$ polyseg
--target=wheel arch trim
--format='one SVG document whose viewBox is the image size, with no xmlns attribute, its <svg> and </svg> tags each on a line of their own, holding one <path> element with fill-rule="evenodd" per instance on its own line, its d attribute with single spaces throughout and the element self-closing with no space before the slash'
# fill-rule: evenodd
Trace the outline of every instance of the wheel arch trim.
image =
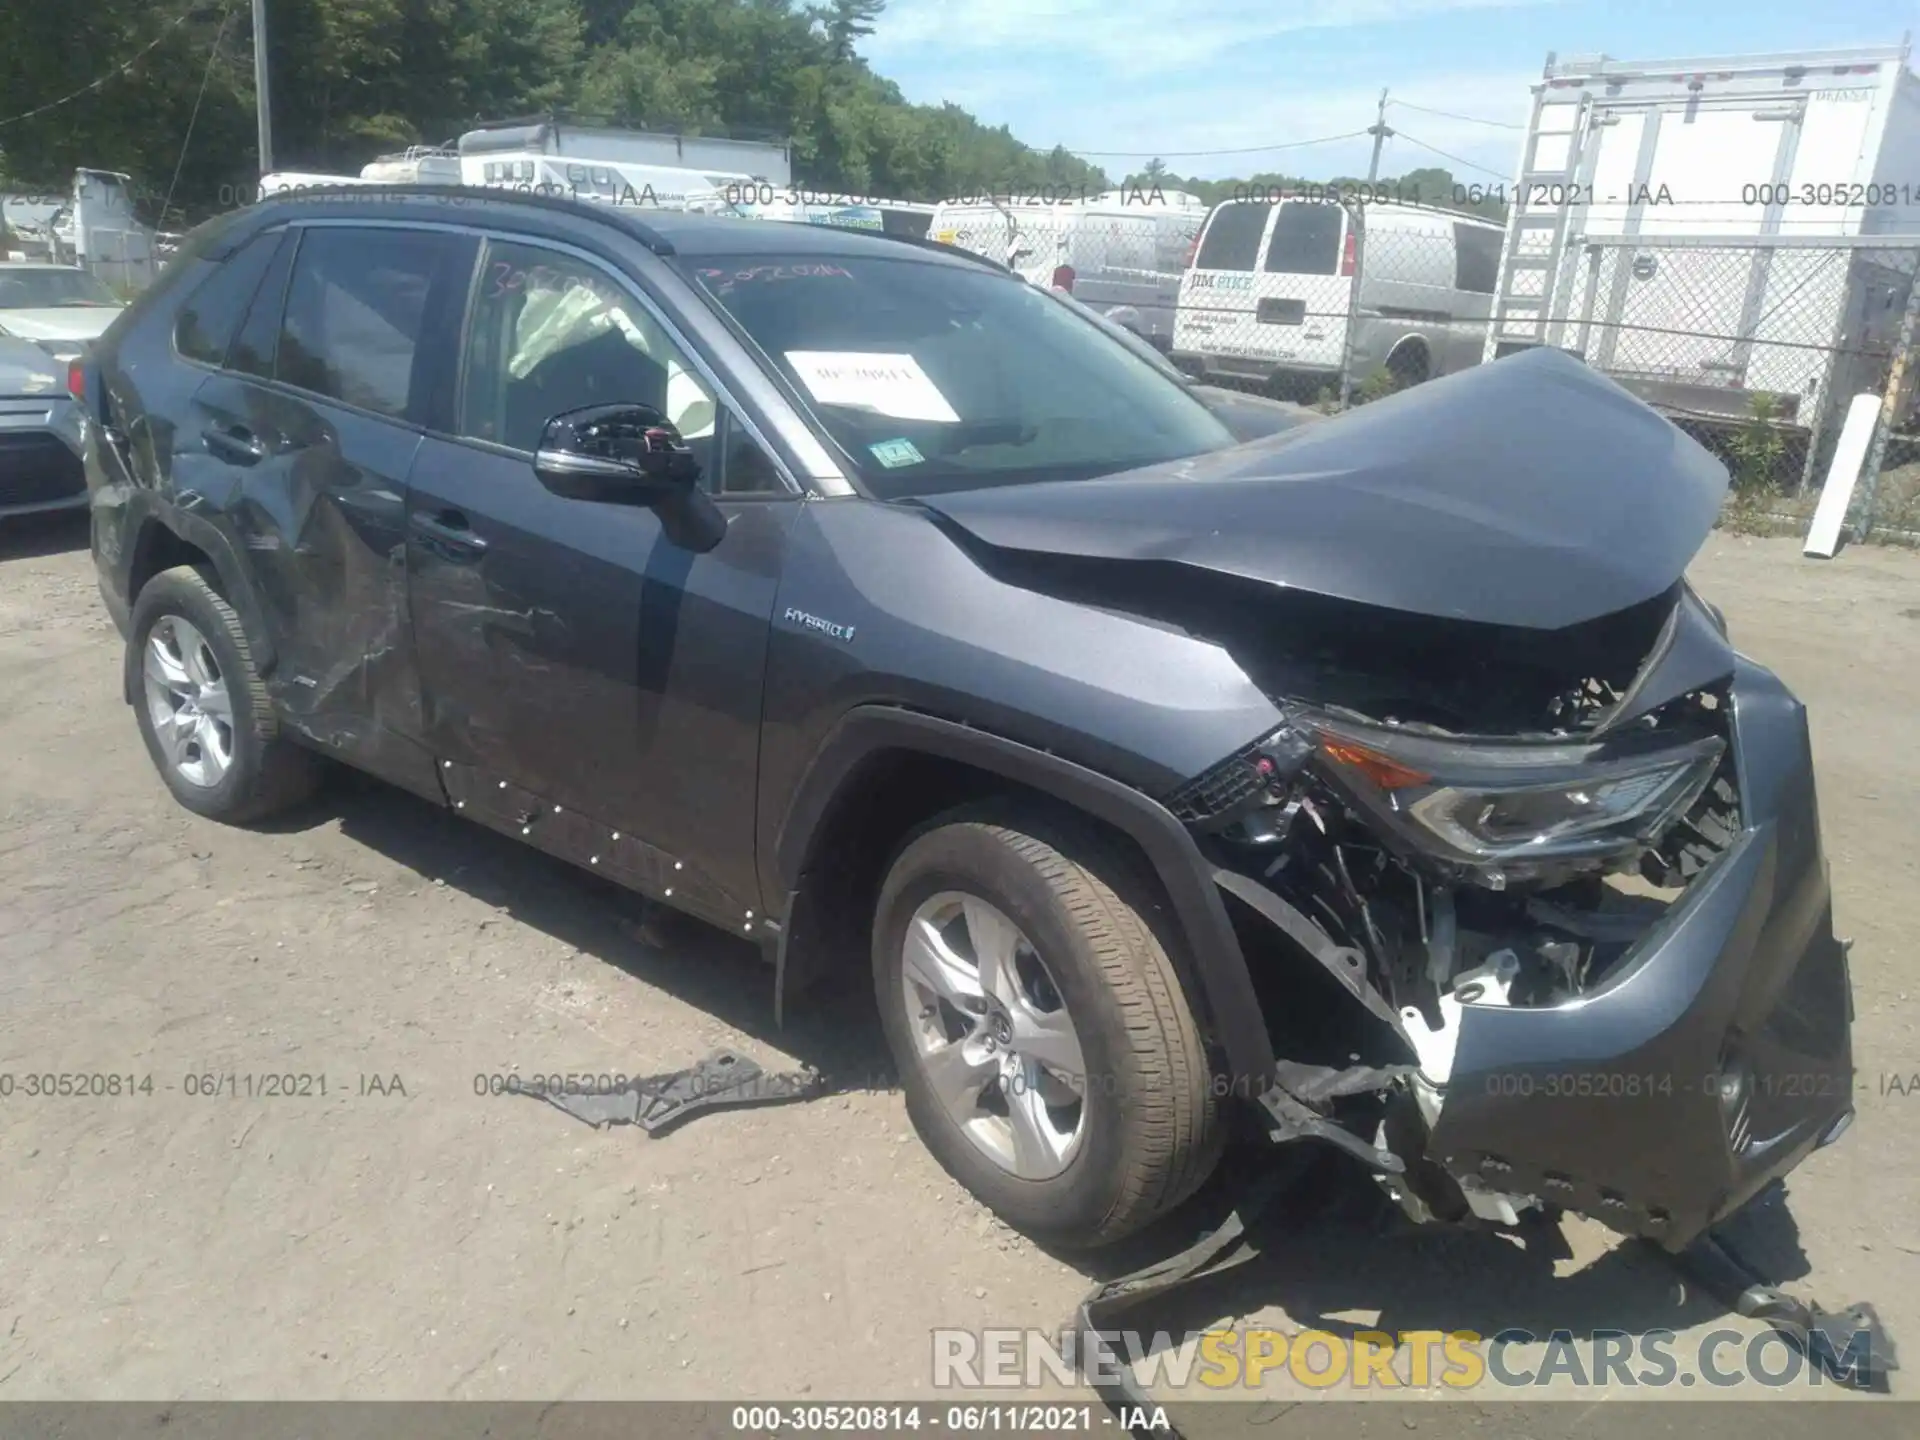
<svg viewBox="0 0 1920 1440">
<path fill-rule="evenodd" d="M 1053 797 L 1125 833 L 1138 845 L 1166 892 L 1187 946 L 1211 1033 L 1223 1052 L 1233 1081 L 1264 1084 L 1273 1074 L 1274 1054 L 1247 963 L 1211 870 L 1188 831 L 1164 806 L 1119 781 L 1051 753 L 958 722 L 890 705 L 856 705 L 840 718 L 816 752 L 793 795 L 775 841 L 773 892 L 792 896 L 800 892 L 820 827 L 845 782 L 867 758 L 885 749 L 917 752 L 970 765 Z"/>
<path fill-rule="evenodd" d="M 241 619 L 259 673 L 270 674 L 278 652 L 263 622 L 254 589 L 237 547 L 225 531 L 206 517 L 161 502 L 153 496 L 130 519 L 136 539 L 128 551 L 122 581 L 130 621 L 139 596 L 132 583 L 136 568 L 156 529 L 205 553 L 217 574 L 224 595 Z M 137 667 L 130 659 L 124 676 L 125 698 L 130 705 L 136 698 Z"/>
</svg>

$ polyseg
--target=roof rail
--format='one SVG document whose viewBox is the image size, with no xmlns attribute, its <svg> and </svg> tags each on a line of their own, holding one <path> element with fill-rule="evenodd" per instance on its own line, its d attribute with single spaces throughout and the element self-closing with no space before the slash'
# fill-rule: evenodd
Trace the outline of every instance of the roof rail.
<svg viewBox="0 0 1920 1440">
<path fill-rule="evenodd" d="M 599 217 L 619 216 L 623 224 L 654 254 L 665 257 L 676 253 L 670 239 L 634 215 L 632 209 L 579 200 L 566 195 L 546 194 L 485 186 L 407 183 L 393 184 L 358 179 L 305 191 L 275 192 L 260 203 L 283 201 L 296 204 L 335 198 L 370 196 L 384 197 L 405 196 L 436 200 L 443 205 L 473 198 Z"/>
</svg>

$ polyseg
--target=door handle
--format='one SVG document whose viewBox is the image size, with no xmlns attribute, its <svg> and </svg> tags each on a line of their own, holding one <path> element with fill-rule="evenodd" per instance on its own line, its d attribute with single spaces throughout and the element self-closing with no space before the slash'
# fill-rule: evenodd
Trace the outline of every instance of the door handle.
<svg viewBox="0 0 1920 1440">
<path fill-rule="evenodd" d="M 444 509 L 432 514 L 417 512 L 410 517 L 410 525 L 414 532 L 452 559 L 476 559 L 487 549 L 486 541 L 473 532 L 464 514 L 456 510 Z"/>
<path fill-rule="evenodd" d="M 265 458 L 267 452 L 264 443 L 246 427 L 235 424 L 226 426 L 208 426 L 202 433 L 202 438 L 210 451 L 236 464 L 252 465 Z"/>
</svg>

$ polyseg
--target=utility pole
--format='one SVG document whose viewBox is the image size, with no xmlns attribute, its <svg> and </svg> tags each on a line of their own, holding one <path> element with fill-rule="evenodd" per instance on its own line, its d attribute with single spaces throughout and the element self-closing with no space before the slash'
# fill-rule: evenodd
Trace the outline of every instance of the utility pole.
<svg viewBox="0 0 1920 1440">
<path fill-rule="evenodd" d="M 1383 88 L 1380 96 L 1376 123 L 1365 131 L 1374 137 L 1372 154 L 1367 179 L 1370 184 L 1377 179 L 1378 171 L 1384 140 L 1394 134 L 1393 130 L 1385 124 L 1385 107 L 1388 96 L 1388 90 Z M 262 0 L 255 0 L 256 11 Z"/>
<path fill-rule="evenodd" d="M 258 135 L 258 159 L 260 174 L 264 176 L 273 170 L 271 127 L 271 104 L 269 82 L 265 0 L 252 0 L 252 18 Z"/>
</svg>

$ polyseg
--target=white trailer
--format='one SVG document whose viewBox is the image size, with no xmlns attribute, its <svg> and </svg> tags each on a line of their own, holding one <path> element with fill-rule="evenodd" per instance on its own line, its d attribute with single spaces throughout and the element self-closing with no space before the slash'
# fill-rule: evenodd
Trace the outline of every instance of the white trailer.
<svg viewBox="0 0 1920 1440">
<path fill-rule="evenodd" d="M 1756 391 L 1777 397 L 1782 415 L 1812 425 L 1839 378 L 1831 363 L 1843 340 L 1890 329 L 1913 268 L 1897 264 L 1897 244 L 1876 251 L 1870 238 L 1920 236 L 1920 92 L 1904 42 L 1893 47 L 1631 62 L 1603 56 L 1547 58 L 1508 201 L 1510 208 L 1486 349 L 1488 359 L 1543 342 L 1568 348 L 1654 401 L 1713 414 L 1745 415 Z"/>
<path fill-rule="evenodd" d="M 462 183 L 460 157 L 456 151 L 441 147 L 413 146 L 402 152 L 380 156 L 362 167 L 359 178 L 370 183 L 458 185 Z"/>
<path fill-rule="evenodd" d="M 659 208 L 707 213 L 738 214 L 738 208 L 728 197 L 750 189 L 756 182 L 744 174 L 697 170 L 624 162 L 571 160 L 533 151 L 461 154 L 459 184 L 559 196 L 623 207 Z"/>
<path fill-rule="evenodd" d="M 461 157 L 529 153 L 596 165 L 631 164 L 734 175 L 784 188 L 792 182 L 790 148 L 784 143 L 582 125 L 550 118 L 532 121 L 513 121 L 487 125 L 459 136 L 458 151 Z"/>
</svg>

